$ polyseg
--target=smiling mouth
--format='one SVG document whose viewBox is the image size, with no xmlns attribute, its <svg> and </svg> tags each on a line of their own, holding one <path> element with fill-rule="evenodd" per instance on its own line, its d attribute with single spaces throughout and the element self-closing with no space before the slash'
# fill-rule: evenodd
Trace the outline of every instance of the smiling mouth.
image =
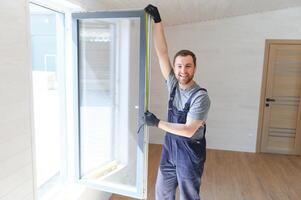
<svg viewBox="0 0 301 200">
<path fill-rule="evenodd" d="M 180 78 L 188 78 L 188 75 L 179 75 Z"/>
</svg>

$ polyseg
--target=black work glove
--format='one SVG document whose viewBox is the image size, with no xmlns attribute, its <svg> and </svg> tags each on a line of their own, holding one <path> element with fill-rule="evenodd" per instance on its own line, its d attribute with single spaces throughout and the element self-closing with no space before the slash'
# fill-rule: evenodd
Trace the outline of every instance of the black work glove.
<svg viewBox="0 0 301 200">
<path fill-rule="evenodd" d="M 144 10 L 146 10 L 144 11 L 151 15 L 154 20 L 155 23 L 157 23 L 161 22 L 161 18 L 158 10 L 157 7 L 154 6 L 150 4 L 146 7 L 145 8 Z"/>
<path fill-rule="evenodd" d="M 144 114 L 144 118 L 145 122 L 148 126 L 153 126 L 158 127 L 158 125 L 160 121 L 154 114 L 148 111 L 147 110 Z"/>
</svg>

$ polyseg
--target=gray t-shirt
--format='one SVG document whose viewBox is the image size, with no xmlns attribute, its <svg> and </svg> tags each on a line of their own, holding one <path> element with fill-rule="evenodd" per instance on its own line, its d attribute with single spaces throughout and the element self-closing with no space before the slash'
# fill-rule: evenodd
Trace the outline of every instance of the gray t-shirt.
<svg viewBox="0 0 301 200">
<path fill-rule="evenodd" d="M 169 93 L 169 98 L 173 88 L 176 87 L 175 96 L 173 101 L 173 105 L 179 110 L 183 110 L 185 106 L 185 104 L 188 100 L 191 95 L 197 90 L 200 89 L 200 85 L 195 84 L 191 87 L 185 90 L 181 89 L 173 71 L 172 69 L 167 79 L 167 86 Z M 205 122 L 207 118 L 208 113 L 210 106 L 210 100 L 208 95 L 206 91 L 202 90 L 199 90 L 193 97 L 191 101 L 189 112 L 188 111 L 187 117 L 189 117 L 196 120 L 201 120 Z M 203 136 L 204 127 L 200 127 L 192 137 L 192 139 L 201 139 Z"/>
</svg>

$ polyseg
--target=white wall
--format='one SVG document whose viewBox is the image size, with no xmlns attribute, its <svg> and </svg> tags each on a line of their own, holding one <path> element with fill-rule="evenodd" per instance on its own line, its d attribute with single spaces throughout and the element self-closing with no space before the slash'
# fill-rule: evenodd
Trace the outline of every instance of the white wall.
<svg viewBox="0 0 301 200">
<path fill-rule="evenodd" d="M 33 135 L 32 116 L 31 66 L 30 31 L 29 26 L 30 22 L 27 0 L 20 0 L 16 1 L 6 0 L 1 0 L 0 7 L 0 79 L 0 200 L 34 200 L 34 175 L 33 146 L 32 141 Z M 109 199 L 110 194 L 90 189 L 86 189 L 84 186 L 74 185 L 67 188 L 66 194 L 62 194 L 64 200 L 70 199 L 71 200 L 90 200 Z"/>
<path fill-rule="evenodd" d="M 30 58 L 28 42 L 29 35 L 28 28 L 28 16 L 25 0 L 12 1 L 8 0 L 1 0 L 0 25 L 0 115 L 0 200 L 26 200 L 33 199 L 33 177 L 32 150 L 31 141 L 32 137 L 31 114 L 31 97 L 30 93 L 31 89 L 30 72 Z"/>
<path fill-rule="evenodd" d="M 196 52 L 198 69 L 196 77 L 197 82 L 203 87 L 207 88 L 212 102 L 208 120 L 207 143 L 209 148 L 253 152 L 255 151 L 259 110 L 259 104 L 264 55 L 265 39 L 301 39 L 301 7 L 249 15 L 191 24 L 175 26 L 166 28 L 166 33 L 171 57 L 180 49 L 190 49 Z M 151 110 L 162 118 L 166 117 L 167 97 L 165 85 L 160 73 L 157 60 L 153 60 L 151 92 L 152 96 L 151 101 Z M 163 132 L 156 129 L 151 129 L 150 138 L 150 142 L 155 143 L 161 143 L 163 140 Z"/>
</svg>

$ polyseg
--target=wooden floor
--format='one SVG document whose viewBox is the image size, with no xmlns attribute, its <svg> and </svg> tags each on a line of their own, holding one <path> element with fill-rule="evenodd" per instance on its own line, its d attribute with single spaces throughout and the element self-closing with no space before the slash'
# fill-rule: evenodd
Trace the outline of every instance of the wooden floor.
<svg viewBox="0 0 301 200">
<path fill-rule="evenodd" d="M 269 154 L 261 154 L 214 150 L 207 150 L 207 161 L 206 161 L 204 174 L 202 178 L 201 194 L 202 200 L 301 200 L 301 157 L 295 156 L 289 156 Z M 151 144 L 149 148 L 148 196 L 147 194 L 148 200 L 154 200 L 154 188 L 161 150 L 161 145 L 157 145 Z M 132 198 L 128 198 L 116 195 L 113 195 L 111 200 L 132 200 Z"/>
</svg>

